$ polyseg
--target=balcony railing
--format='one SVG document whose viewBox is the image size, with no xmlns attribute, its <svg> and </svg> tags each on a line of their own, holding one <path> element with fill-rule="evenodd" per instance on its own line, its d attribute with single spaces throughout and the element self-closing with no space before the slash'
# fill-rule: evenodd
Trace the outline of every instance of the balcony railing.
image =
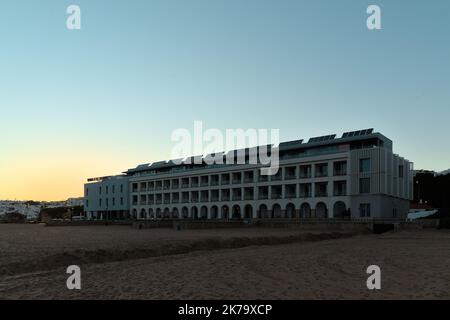
<svg viewBox="0 0 450 320">
<path fill-rule="evenodd" d="M 285 194 L 285 198 L 296 198 L 296 193 L 294 192 L 292 193 L 287 193 Z"/>
<path fill-rule="evenodd" d="M 315 194 L 316 197 L 327 197 L 328 195 L 328 193 L 324 191 L 317 191 Z"/>
<path fill-rule="evenodd" d="M 326 171 L 316 171 L 315 173 L 315 177 L 324 177 L 328 176 L 328 172 Z"/>
<path fill-rule="evenodd" d="M 347 170 L 343 170 L 344 169 L 340 170 L 335 170 L 334 172 L 334 176 L 343 176 L 347 175 Z"/>
<path fill-rule="evenodd" d="M 312 195 L 312 193 L 310 192 L 301 192 L 300 194 L 300 198 L 310 198 Z"/>
<path fill-rule="evenodd" d="M 285 176 L 285 180 L 292 180 L 296 179 L 296 175 L 294 174 L 290 174 Z"/>
<path fill-rule="evenodd" d="M 267 193 L 265 194 L 259 194 L 258 197 L 259 200 L 267 200 L 268 198 L 268 194 Z"/>
<path fill-rule="evenodd" d="M 281 194 L 276 194 L 272 193 L 271 198 L 274 199 L 281 199 L 282 198 L 282 194 L 280 193 Z"/>
</svg>

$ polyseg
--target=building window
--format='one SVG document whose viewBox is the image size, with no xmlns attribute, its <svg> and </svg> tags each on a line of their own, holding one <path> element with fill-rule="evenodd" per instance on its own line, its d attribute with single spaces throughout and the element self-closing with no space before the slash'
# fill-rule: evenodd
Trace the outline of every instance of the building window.
<svg viewBox="0 0 450 320">
<path fill-rule="evenodd" d="M 393 217 L 396 218 L 397 216 L 397 208 L 393 208 Z"/>
<path fill-rule="evenodd" d="M 86 196 L 90 195 L 89 194 L 89 188 L 86 188 Z"/>
<path fill-rule="evenodd" d="M 89 207 L 89 200 L 86 200 L 86 207 Z"/>
<path fill-rule="evenodd" d="M 112 192 L 114 195 L 115 191 L 115 185 L 113 185 L 112 188 Z"/>
<path fill-rule="evenodd" d="M 366 173 L 371 171 L 371 159 L 369 158 L 362 158 L 364 159 L 360 159 L 360 173 Z"/>
<path fill-rule="evenodd" d="M 360 217 L 369 217 L 371 216 L 371 212 L 370 212 L 371 207 L 369 203 L 361 203 L 359 209 L 360 213 Z"/>
<path fill-rule="evenodd" d="M 115 198 L 112 198 L 112 205 L 115 206 Z"/>
<path fill-rule="evenodd" d="M 316 164 L 315 167 L 315 177 L 324 177 L 328 176 L 328 164 L 326 163 L 322 163 L 320 164 Z"/>
<path fill-rule="evenodd" d="M 120 205 L 123 205 L 123 197 L 121 197 L 120 200 Z"/>
<path fill-rule="evenodd" d="M 370 178 L 360 178 L 360 192 L 361 194 L 370 193 Z"/>
<path fill-rule="evenodd" d="M 109 187 L 107 185 L 106 188 L 106 194 L 108 194 Z"/>
<path fill-rule="evenodd" d="M 99 190 L 99 194 L 102 194 L 102 187 L 100 185 Z"/>
<path fill-rule="evenodd" d="M 399 178 L 403 178 L 404 176 L 404 167 L 403 165 L 399 165 L 399 170 L 398 174 Z"/>
<path fill-rule="evenodd" d="M 121 183 L 120 188 L 120 192 L 123 193 L 123 186 Z"/>
<path fill-rule="evenodd" d="M 335 162 L 333 163 L 334 171 L 334 176 L 343 176 L 347 174 L 347 162 L 345 161 L 338 161 L 340 162 Z"/>
<path fill-rule="evenodd" d="M 99 207 L 103 206 L 102 205 L 102 199 L 99 199 Z"/>
</svg>

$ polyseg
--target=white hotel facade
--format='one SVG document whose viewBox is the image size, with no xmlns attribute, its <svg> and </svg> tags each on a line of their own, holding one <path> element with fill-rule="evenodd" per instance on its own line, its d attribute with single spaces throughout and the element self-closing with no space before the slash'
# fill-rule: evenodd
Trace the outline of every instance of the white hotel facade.
<svg viewBox="0 0 450 320">
<path fill-rule="evenodd" d="M 413 193 L 413 167 L 411 162 L 393 153 L 393 142 L 380 133 L 374 133 L 372 129 L 344 133 L 339 139 L 334 135 L 312 138 L 306 143 L 301 140 L 281 143 L 279 147 L 279 169 L 277 174 L 270 176 L 260 174 L 261 164 L 213 164 L 185 162 L 178 165 L 170 160 L 141 165 L 127 171 L 123 175 L 96 179 L 85 185 L 85 210 L 88 218 L 97 219 L 297 219 L 324 218 L 406 218 Z M 114 184 L 114 190 L 120 190 L 125 201 L 111 200 L 119 195 L 111 192 Z"/>
</svg>

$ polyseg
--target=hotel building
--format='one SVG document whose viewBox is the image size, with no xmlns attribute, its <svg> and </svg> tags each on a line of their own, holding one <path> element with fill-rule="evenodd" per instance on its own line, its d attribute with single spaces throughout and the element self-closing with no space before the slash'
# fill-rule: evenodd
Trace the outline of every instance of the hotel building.
<svg viewBox="0 0 450 320">
<path fill-rule="evenodd" d="M 122 176 L 110 177 L 85 185 L 85 200 L 99 206 L 91 207 L 86 204 L 86 210 L 89 217 L 99 217 L 98 212 L 102 212 L 101 217 L 112 217 L 110 212 L 122 212 L 122 218 L 130 217 L 136 219 L 260 219 L 357 218 L 406 218 L 409 208 L 409 202 L 413 194 L 412 163 L 393 153 L 393 142 L 380 133 L 374 133 L 372 129 L 344 133 L 339 139 L 333 135 L 312 138 L 306 143 L 300 140 L 281 143 L 278 148 L 279 156 L 279 171 L 273 176 L 262 175 L 260 170 L 264 165 L 247 163 L 217 164 L 209 165 L 203 161 L 187 161 L 179 163 L 170 160 L 141 165 L 127 171 Z M 117 201 L 113 205 L 109 199 L 111 195 L 104 194 L 106 185 L 117 185 L 115 181 L 127 181 L 128 200 L 119 210 Z M 231 151 L 235 157 L 237 151 Z"/>
</svg>

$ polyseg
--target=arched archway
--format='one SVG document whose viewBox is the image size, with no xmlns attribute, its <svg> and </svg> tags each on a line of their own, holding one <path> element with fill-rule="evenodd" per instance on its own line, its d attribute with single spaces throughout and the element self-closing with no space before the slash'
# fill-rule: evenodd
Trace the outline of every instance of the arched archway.
<svg viewBox="0 0 450 320">
<path fill-rule="evenodd" d="M 333 209 L 333 217 L 336 218 L 344 218 L 344 217 L 346 210 L 346 206 L 344 202 L 342 201 L 338 201 L 334 204 Z"/>
<path fill-rule="evenodd" d="M 198 213 L 198 208 L 194 206 L 191 209 L 191 218 L 193 219 L 197 219 L 199 218 Z"/>
<path fill-rule="evenodd" d="M 223 207 L 222 205 L 221 214 L 222 219 L 228 219 L 229 217 L 229 209 L 227 205 L 224 205 Z"/>
<path fill-rule="evenodd" d="M 146 211 L 143 207 L 141 210 L 139 219 L 145 219 L 146 217 Z"/>
<path fill-rule="evenodd" d="M 239 205 L 234 205 L 232 208 L 232 219 L 241 219 L 242 217 L 241 213 L 241 209 Z"/>
<path fill-rule="evenodd" d="M 305 202 L 300 207 L 300 217 L 303 218 L 311 218 L 311 208 L 309 204 Z"/>
<path fill-rule="evenodd" d="M 149 219 L 154 219 L 154 213 L 152 208 L 149 208 L 148 212 L 149 214 Z"/>
<path fill-rule="evenodd" d="M 322 219 L 327 218 L 327 208 L 325 203 L 321 202 L 318 202 L 316 206 L 316 218 Z"/>
<path fill-rule="evenodd" d="M 187 207 L 183 207 L 182 210 L 182 217 L 183 219 L 187 219 L 189 216 L 189 211 Z"/>
<path fill-rule="evenodd" d="M 156 217 L 157 219 L 161 219 L 162 217 L 161 208 L 157 208 L 156 211 Z"/>
<path fill-rule="evenodd" d="M 218 219 L 218 208 L 217 206 L 213 206 L 212 208 L 211 206 L 210 213 L 210 218 L 213 219 Z"/>
<path fill-rule="evenodd" d="M 163 214 L 163 218 L 165 219 L 169 219 L 170 217 L 170 212 L 169 208 L 165 208 Z"/>
<path fill-rule="evenodd" d="M 208 208 L 206 206 L 202 206 L 200 212 L 200 219 L 207 219 L 208 217 Z"/>
<path fill-rule="evenodd" d="M 258 218 L 260 219 L 267 218 L 269 217 L 269 213 L 268 210 L 267 205 L 263 204 L 261 204 L 258 211 Z"/>
<path fill-rule="evenodd" d="M 244 218 L 247 219 L 252 219 L 253 217 L 253 207 L 249 204 L 247 204 L 244 209 Z"/>
<path fill-rule="evenodd" d="M 281 206 L 278 204 L 274 204 L 272 208 L 272 218 L 280 218 L 282 217 L 282 213 Z"/>
<path fill-rule="evenodd" d="M 286 212 L 285 214 L 286 218 L 291 219 L 295 218 L 295 205 L 292 203 L 288 203 L 290 204 L 287 204 L 286 208 Z"/>
<path fill-rule="evenodd" d="M 137 219 L 137 209 L 133 209 L 132 213 L 132 217 L 133 219 Z"/>
<path fill-rule="evenodd" d="M 172 215 L 173 219 L 179 219 L 179 213 L 177 208 L 173 208 Z"/>
</svg>

